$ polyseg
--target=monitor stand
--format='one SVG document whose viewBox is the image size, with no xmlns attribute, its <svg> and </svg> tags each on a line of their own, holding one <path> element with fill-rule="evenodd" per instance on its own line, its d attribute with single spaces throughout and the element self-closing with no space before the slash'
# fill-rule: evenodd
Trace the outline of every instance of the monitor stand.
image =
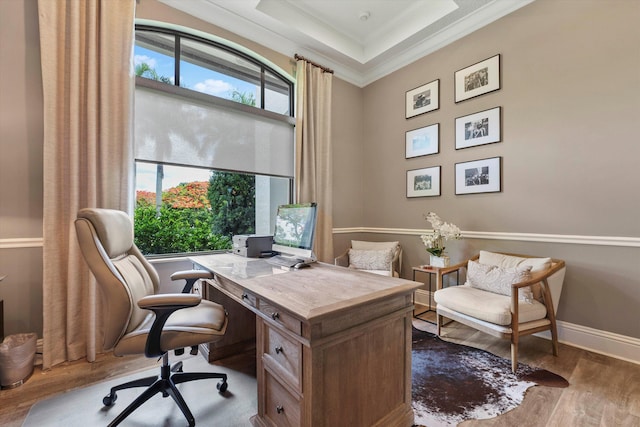
<svg viewBox="0 0 640 427">
<path fill-rule="evenodd" d="M 271 259 L 270 263 L 274 264 L 291 267 L 295 266 L 297 264 L 304 264 L 309 265 L 317 261 L 315 256 L 312 252 L 311 257 L 305 257 L 297 255 L 293 255 L 284 253 L 278 253 Z"/>
</svg>

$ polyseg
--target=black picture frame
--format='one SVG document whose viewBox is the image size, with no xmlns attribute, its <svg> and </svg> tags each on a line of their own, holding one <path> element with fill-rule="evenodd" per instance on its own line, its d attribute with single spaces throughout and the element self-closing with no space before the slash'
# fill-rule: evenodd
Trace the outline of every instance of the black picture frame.
<svg viewBox="0 0 640 427">
<path fill-rule="evenodd" d="M 456 150 L 500 142 L 502 137 L 502 128 L 501 124 L 502 116 L 502 107 L 496 107 L 464 116 L 455 119 L 455 148 Z"/>
<path fill-rule="evenodd" d="M 431 125 L 405 132 L 405 159 L 435 154 L 439 153 L 439 122 Z"/>
<path fill-rule="evenodd" d="M 501 87 L 501 56 L 498 54 L 457 71 L 454 74 L 455 103 L 457 103 L 482 95 L 499 90 Z"/>
<path fill-rule="evenodd" d="M 455 165 L 455 195 L 502 192 L 502 157 L 496 157 L 457 163 Z"/>
<path fill-rule="evenodd" d="M 407 179 L 406 198 L 425 197 L 441 196 L 441 166 L 432 166 L 432 167 L 410 170 L 407 171 Z"/>
<path fill-rule="evenodd" d="M 405 95 L 405 117 L 406 119 L 439 109 L 439 86 L 440 80 L 438 79 L 407 91 Z"/>
</svg>

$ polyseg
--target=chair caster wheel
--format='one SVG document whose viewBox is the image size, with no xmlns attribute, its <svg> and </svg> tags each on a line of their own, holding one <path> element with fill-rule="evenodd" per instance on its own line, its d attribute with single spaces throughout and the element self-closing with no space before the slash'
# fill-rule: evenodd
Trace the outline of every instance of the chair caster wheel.
<svg viewBox="0 0 640 427">
<path fill-rule="evenodd" d="M 108 395 L 103 398 L 103 405 L 109 407 L 113 405 L 117 399 L 117 397 L 116 393 L 113 393 Z"/>
<path fill-rule="evenodd" d="M 218 383 L 217 383 L 216 387 L 220 393 L 224 393 L 227 389 L 228 388 L 228 384 L 226 381 L 222 381 Z"/>
</svg>

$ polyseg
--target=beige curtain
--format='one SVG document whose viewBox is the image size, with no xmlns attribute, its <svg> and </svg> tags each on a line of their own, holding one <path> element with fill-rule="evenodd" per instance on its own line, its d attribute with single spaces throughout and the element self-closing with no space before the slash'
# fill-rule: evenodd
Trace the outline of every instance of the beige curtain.
<svg viewBox="0 0 640 427">
<path fill-rule="evenodd" d="M 333 263 L 332 204 L 331 119 L 331 106 L 332 74 L 313 64 L 303 59 L 297 59 L 296 85 L 297 89 L 296 104 L 296 165 L 295 169 L 296 185 L 296 201 L 301 202 L 318 202 L 318 215 L 315 244 L 315 254 L 320 261 Z"/>
<path fill-rule="evenodd" d="M 38 0 L 44 103 L 44 183 L 43 314 L 43 369 L 62 362 L 87 357 L 89 361 L 95 360 L 96 342 L 100 342 L 100 310 L 96 288 L 78 248 L 73 221 L 78 210 L 85 207 L 105 207 L 132 211 L 132 121 L 134 82 L 132 62 L 135 0 L 92 0 L 70 1 Z"/>
</svg>

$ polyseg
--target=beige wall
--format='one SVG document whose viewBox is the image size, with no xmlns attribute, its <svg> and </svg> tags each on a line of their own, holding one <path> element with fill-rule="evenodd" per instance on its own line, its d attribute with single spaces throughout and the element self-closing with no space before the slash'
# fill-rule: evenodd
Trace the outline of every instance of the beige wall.
<svg viewBox="0 0 640 427">
<path fill-rule="evenodd" d="M 0 81 L 0 276 L 7 275 L 6 279 L 0 282 L 0 299 L 4 300 L 5 335 L 22 332 L 42 332 L 42 252 L 41 248 L 43 204 L 42 194 L 43 128 L 42 94 L 40 64 L 39 35 L 37 24 L 37 1 L 5 0 L 0 2 Z M 4 248 L 5 244 L 13 248 Z"/>
<path fill-rule="evenodd" d="M 400 239 L 405 249 L 404 277 L 410 277 L 410 266 L 425 263 L 426 255 L 417 235 L 393 232 L 428 228 L 421 214 L 432 210 L 468 231 L 523 233 L 640 238 L 640 198 L 633 177 L 640 151 L 634 131 L 640 109 L 640 34 L 634 26 L 640 14 L 638 1 L 614 0 L 615 6 L 599 0 L 565 1 L 540 0 L 362 89 L 335 78 L 333 93 L 335 252 L 343 251 L 351 238 L 378 240 Z M 42 197 L 42 122 L 36 0 L 0 0 L 0 39 L 2 47 L 0 109 L 0 240 L 41 237 Z M 467 239 L 449 245 L 454 260 L 482 248 L 553 256 L 567 260 L 568 271 L 559 311 L 561 321 L 640 339 L 637 309 L 640 304 L 640 248 L 501 240 Z M 0 295 L 4 300 L 7 332 L 41 331 L 41 250 L 37 248 L 0 250 L 0 274 L 11 274 L 0 286 Z M 502 155 L 504 161 L 502 193 L 454 196 L 453 165 L 457 162 Z M 456 151 L 453 145 L 454 118 L 496 106 L 503 107 L 503 142 Z M 457 104 L 453 102 L 453 72 L 498 53 L 502 56 L 502 90 Z M 205 30 L 248 46 L 289 72 L 294 70 L 289 58 L 257 44 L 240 38 L 152 0 L 140 0 L 137 16 Z M 442 165 L 442 197 L 413 199 L 405 198 L 405 171 L 433 165 Z M 441 149 L 438 155 L 406 160 L 404 156 L 404 132 L 433 123 L 441 123 Z M 404 116 L 404 95 L 407 90 L 440 78 L 440 110 L 407 120 Z M 341 232 L 350 227 L 371 227 L 390 231 L 386 234 Z"/>
<path fill-rule="evenodd" d="M 360 226 L 387 229 L 429 229 L 421 215 L 432 210 L 467 231 L 627 237 L 640 238 L 640 197 L 636 175 L 640 149 L 635 128 L 640 114 L 640 29 L 640 2 L 620 0 L 612 2 L 596 0 L 572 1 L 539 0 L 468 36 L 364 88 L 363 93 L 364 122 L 361 155 L 364 161 L 353 164 L 352 181 L 361 176 L 364 202 L 362 219 L 336 216 L 336 227 Z M 449 244 L 449 254 L 457 261 L 481 248 L 552 256 L 567 260 L 568 270 L 558 314 L 560 320 L 610 332 L 640 338 L 637 310 L 640 305 L 640 247 L 626 247 L 468 239 Z M 454 163 L 497 156 L 503 156 L 503 189 L 500 194 L 454 195 Z M 454 142 L 454 118 L 499 106 L 503 109 L 503 137 L 500 143 L 455 151 Z M 502 87 L 499 91 L 455 104 L 453 72 L 497 54 L 502 56 Z M 406 170 L 442 165 L 442 197 L 406 199 L 405 192 Z M 440 78 L 440 110 L 406 120 L 404 115 L 404 92 Z M 410 159 L 404 159 L 404 132 L 440 122 L 440 154 Z M 404 277 L 411 277 L 411 267 L 428 261 L 418 236 L 369 234 L 371 240 L 400 239 L 405 247 Z M 336 206 L 349 206 L 353 197 L 363 197 L 354 193 L 336 192 Z M 350 234 L 336 234 L 336 252 L 346 248 Z"/>
</svg>

